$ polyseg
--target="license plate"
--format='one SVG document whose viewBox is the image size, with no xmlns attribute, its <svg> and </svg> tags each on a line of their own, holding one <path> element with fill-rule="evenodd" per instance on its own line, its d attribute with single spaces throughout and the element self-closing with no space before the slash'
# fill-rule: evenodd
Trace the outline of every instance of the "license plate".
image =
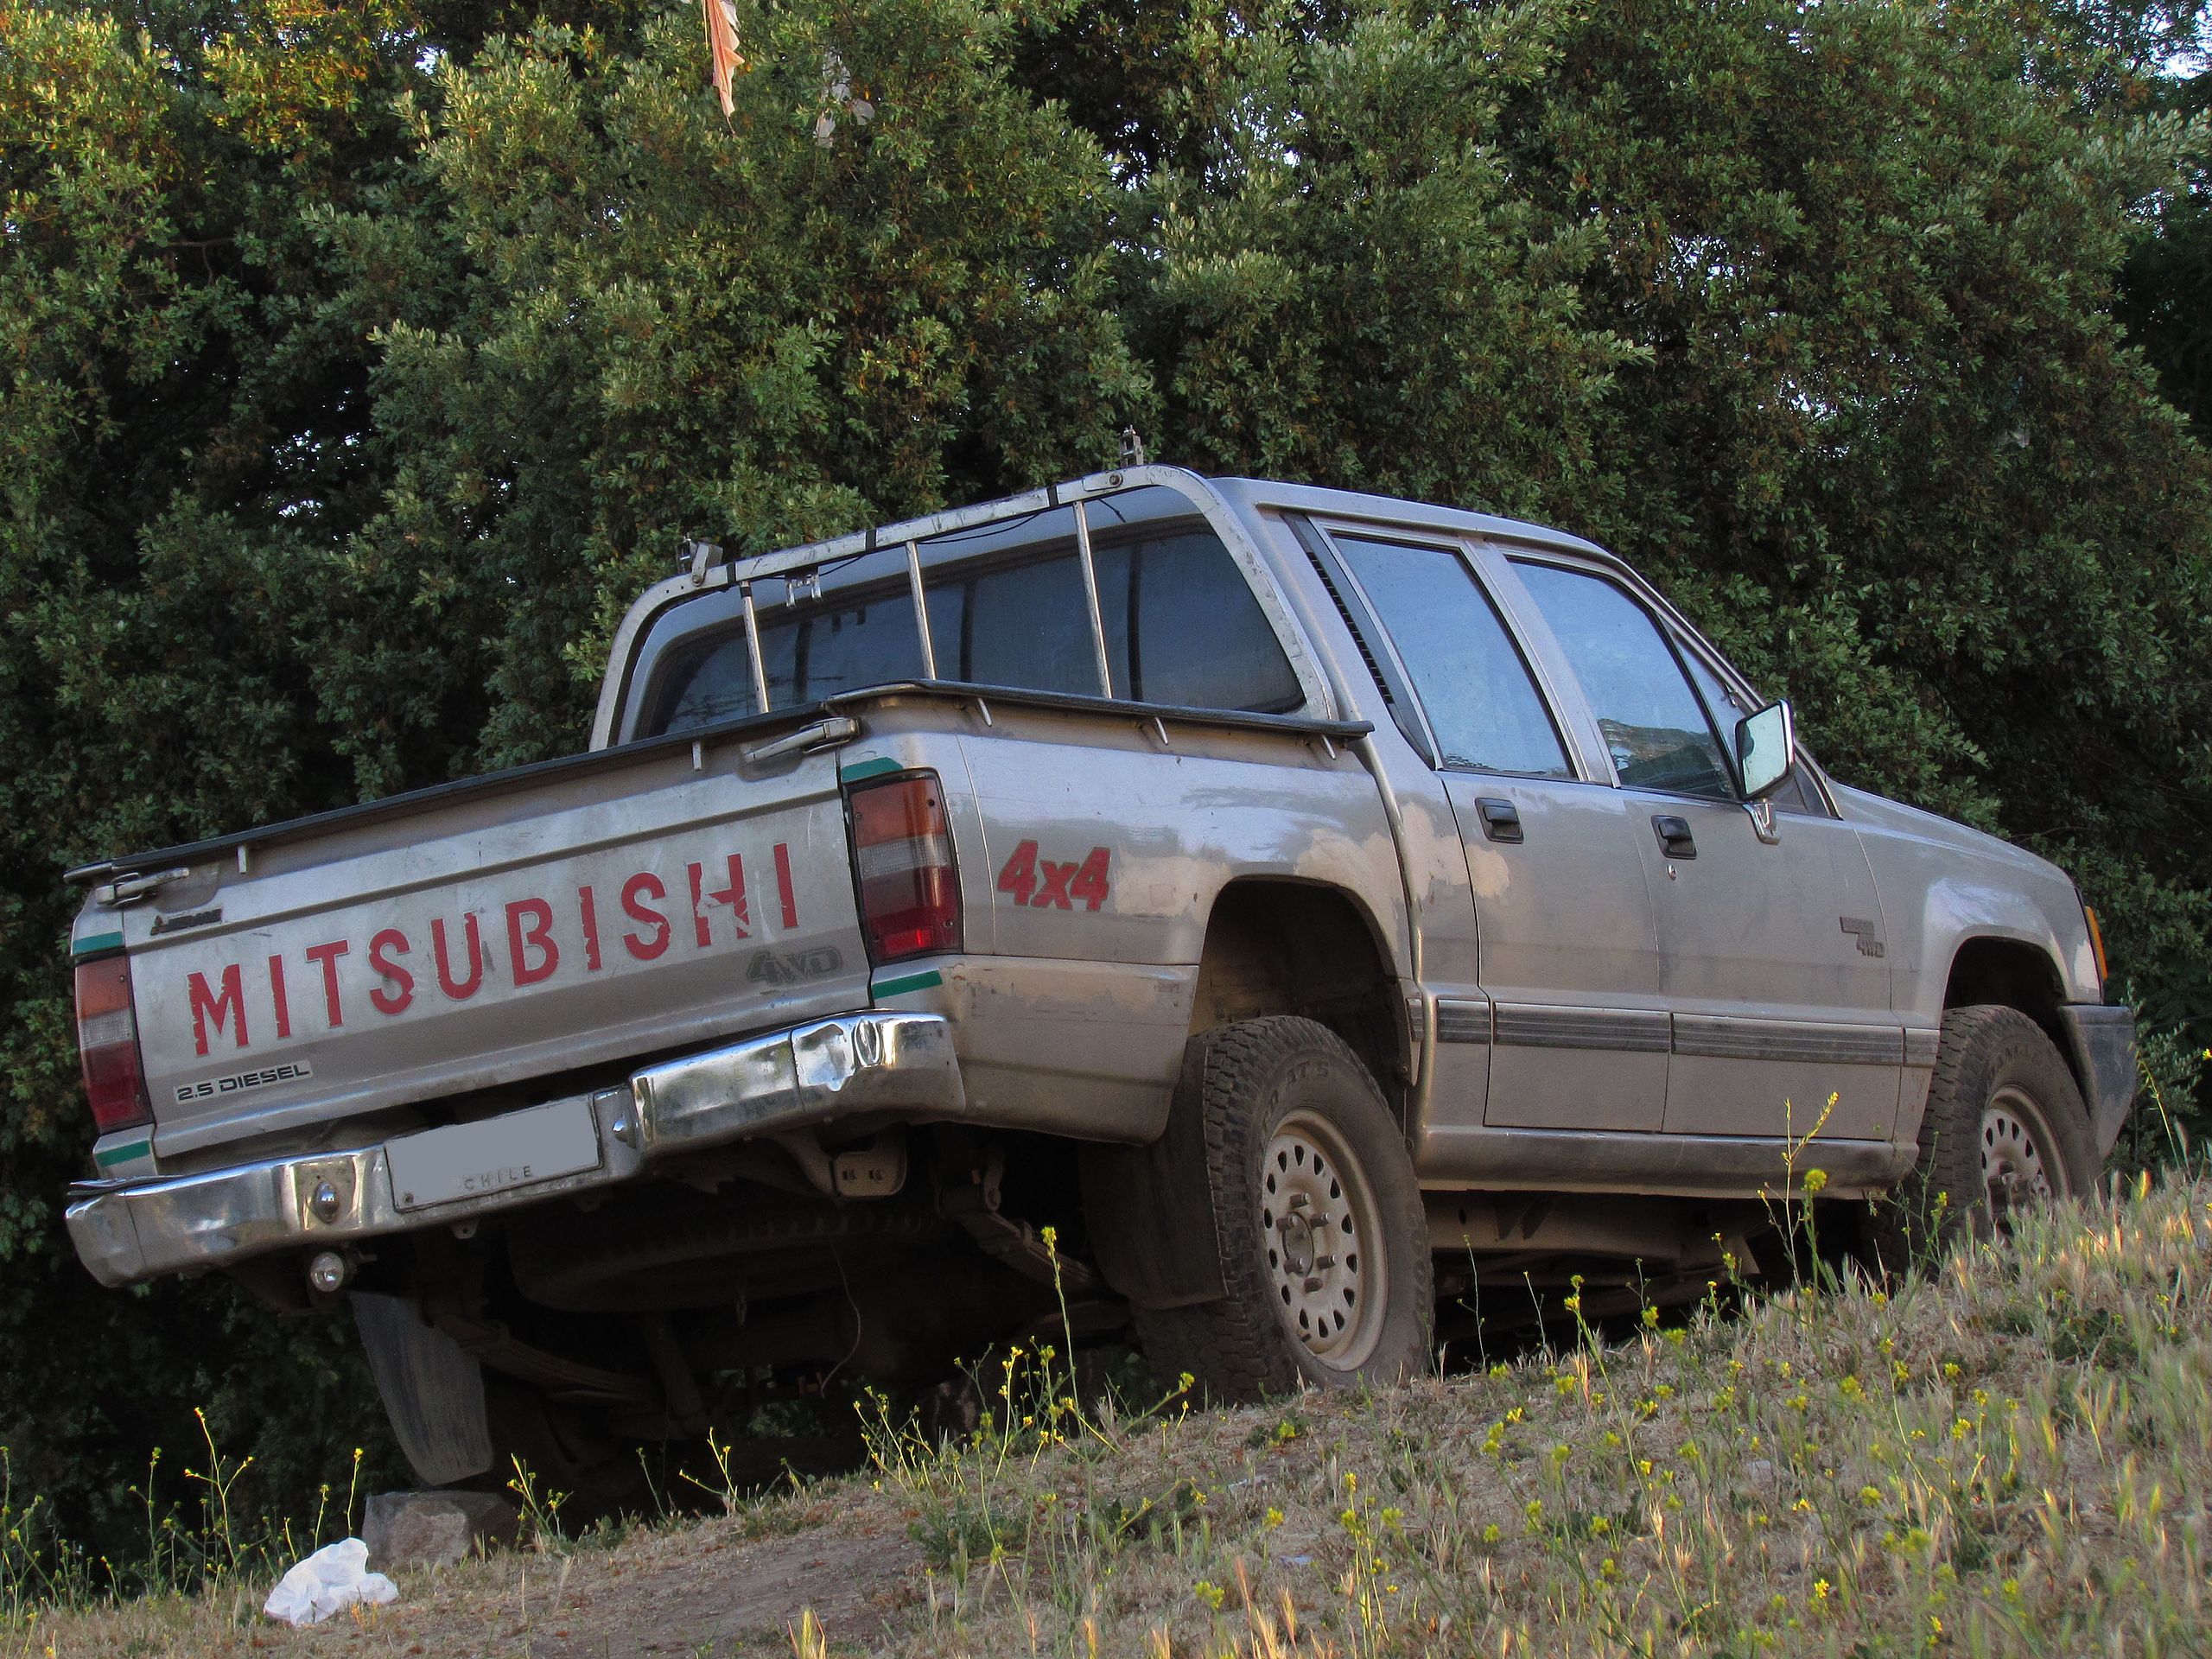
<svg viewBox="0 0 2212 1659">
<path fill-rule="evenodd" d="M 588 1098 L 553 1103 L 486 1120 L 448 1126 L 392 1139 L 385 1144 L 396 1204 L 401 1210 L 414 1210 L 493 1194 L 594 1169 L 601 1164 L 601 1150 Z"/>
</svg>

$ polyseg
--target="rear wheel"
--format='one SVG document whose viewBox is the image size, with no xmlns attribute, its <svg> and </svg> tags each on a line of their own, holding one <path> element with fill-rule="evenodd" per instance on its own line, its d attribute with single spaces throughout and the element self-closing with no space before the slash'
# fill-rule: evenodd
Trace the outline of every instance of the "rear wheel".
<svg viewBox="0 0 2212 1659">
<path fill-rule="evenodd" d="M 1135 1311 L 1139 1340 L 1155 1367 L 1169 1376 L 1186 1372 L 1213 1397 L 1249 1401 L 1311 1383 L 1328 1389 L 1400 1380 L 1428 1366 L 1433 1284 L 1424 1210 L 1403 1140 L 1371 1077 L 1344 1042 L 1312 1020 L 1278 1016 L 1219 1027 L 1197 1035 L 1176 1110 L 1197 1110 L 1202 1120 L 1212 1217 L 1210 1236 L 1177 1241 L 1178 1249 L 1215 1255 L 1224 1294 L 1189 1306 Z"/>
<path fill-rule="evenodd" d="M 1948 1011 L 1919 1135 L 1919 1154 L 1912 1171 L 1876 1207 L 1867 1241 L 1881 1268 L 1892 1273 L 1929 1262 L 1962 1230 L 1980 1236 L 2001 1227 L 2020 1208 L 2085 1193 L 2095 1181 L 2098 1165 L 2085 1104 L 2071 1073 L 2047 1034 L 2025 1014 L 2005 1006 L 1974 1006 Z"/>
</svg>

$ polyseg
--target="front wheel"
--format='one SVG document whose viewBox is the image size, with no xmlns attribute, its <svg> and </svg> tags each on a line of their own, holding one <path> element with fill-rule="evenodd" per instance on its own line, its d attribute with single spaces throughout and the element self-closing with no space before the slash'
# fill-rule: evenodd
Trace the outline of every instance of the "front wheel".
<svg viewBox="0 0 2212 1659">
<path fill-rule="evenodd" d="M 1928 1262 L 1961 1231 L 1980 1236 L 2003 1228 L 2016 1210 L 2083 1194 L 2094 1185 L 2098 1166 L 2087 1109 L 2073 1076 L 2048 1035 L 2027 1015 L 2010 1007 L 1986 1004 L 1947 1011 L 1912 1170 L 1875 1208 L 1867 1239 L 1881 1268 L 1892 1273 Z"/>
<path fill-rule="evenodd" d="M 1189 1306 L 1135 1311 L 1138 1336 L 1148 1358 L 1165 1374 L 1189 1373 L 1214 1398 L 1247 1402 L 1309 1384 L 1335 1389 L 1400 1380 L 1427 1369 L 1433 1305 L 1432 1272 L 1424 1209 L 1403 1138 L 1367 1070 L 1339 1038 L 1307 1019 L 1274 1016 L 1215 1028 L 1193 1037 L 1175 1110 L 1196 1110 L 1201 1119 L 1211 1205 L 1211 1237 L 1175 1241 L 1179 1248 L 1216 1253 L 1224 1294 Z"/>
</svg>

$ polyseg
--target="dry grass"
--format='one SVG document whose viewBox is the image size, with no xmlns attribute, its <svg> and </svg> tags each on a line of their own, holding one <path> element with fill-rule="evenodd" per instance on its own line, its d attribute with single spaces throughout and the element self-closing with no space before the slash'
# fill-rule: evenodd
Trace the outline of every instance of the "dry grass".
<svg viewBox="0 0 2212 1659">
<path fill-rule="evenodd" d="M 2205 1652 L 2212 1415 L 2212 1183 L 2178 1181 L 2024 1222 L 2005 1243 L 1971 1247 L 1889 1296 L 1858 1282 L 1771 1297 L 1726 1318 L 1711 1312 L 1477 1375 L 1382 1393 L 1132 1422 L 1075 1412 L 1029 1355 L 1007 1374 L 999 1421 L 957 1454 L 931 1453 L 879 1424 L 875 1471 L 558 1553 L 508 1557 L 403 1583 L 404 1603 L 358 1624 L 291 1635 L 252 1618 L 264 1584 L 41 1617 L 0 1629 L 0 1655 L 302 1653 L 793 1653 L 1312 1656 L 1586 1654 L 2069 1655 Z"/>
</svg>

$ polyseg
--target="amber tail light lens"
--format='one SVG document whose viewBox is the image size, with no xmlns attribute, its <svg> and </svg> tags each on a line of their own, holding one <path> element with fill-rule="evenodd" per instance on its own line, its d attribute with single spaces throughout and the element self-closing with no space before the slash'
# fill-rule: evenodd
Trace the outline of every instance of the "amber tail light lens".
<svg viewBox="0 0 2212 1659">
<path fill-rule="evenodd" d="M 104 1134 L 146 1123 L 152 1118 L 146 1090 L 126 958 L 119 954 L 77 964 L 73 972 L 76 1020 L 84 1084 L 96 1126 Z"/>
<path fill-rule="evenodd" d="M 853 789 L 849 795 L 857 891 L 870 959 L 875 964 L 962 949 L 962 915 L 957 868 L 938 779 L 933 773 L 921 772 L 885 779 Z"/>
</svg>

